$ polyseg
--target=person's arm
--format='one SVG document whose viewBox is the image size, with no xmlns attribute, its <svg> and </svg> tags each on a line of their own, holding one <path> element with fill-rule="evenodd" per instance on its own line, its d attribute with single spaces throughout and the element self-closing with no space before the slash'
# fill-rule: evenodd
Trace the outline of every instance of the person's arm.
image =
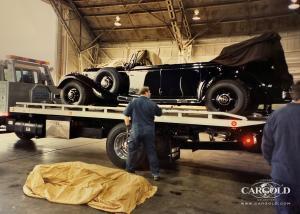
<svg viewBox="0 0 300 214">
<path fill-rule="evenodd" d="M 261 147 L 263 156 L 267 161 L 271 166 L 272 155 L 274 146 L 273 133 L 274 132 L 273 127 L 274 120 L 271 116 L 268 121 L 266 123 L 264 127 L 263 134 L 262 143 Z"/>
<path fill-rule="evenodd" d="M 126 116 L 125 115 L 124 120 L 126 127 L 130 127 L 130 117 Z"/>
<path fill-rule="evenodd" d="M 123 113 L 125 115 L 124 120 L 126 127 L 130 127 L 130 120 L 132 116 L 133 108 L 133 102 L 130 102 L 125 109 Z"/>
<path fill-rule="evenodd" d="M 162 114 L 162 110 L 156 103 L 155 105 L 155 116 L 161 116 Z"/>
</svg>

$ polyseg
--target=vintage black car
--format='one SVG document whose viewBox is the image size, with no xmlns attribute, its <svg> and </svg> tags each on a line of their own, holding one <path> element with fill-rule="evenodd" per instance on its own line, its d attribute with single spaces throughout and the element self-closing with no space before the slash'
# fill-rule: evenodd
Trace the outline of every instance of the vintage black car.
<svg viewBox="0 0 300 214">
<path fill-rule="evenodd" d="M 73 73 L 65 76 L 58 86 L 61 90 L 61 98 L 64 103 L 69 104 L 81 105 L 90 104 L 116 104 L 120 102 L 127 102 L 137 95 L 138 90 L 143 86 L 150 86 L 153 101 L 162 104 L 172 104 L 183 105 L 181 104 L 205 105 L 209 111 L 219 111 L 240 114 L 249 114 L 255 111 L 259 104 L 265 104 L 284 103 L 290 101 L 287 95 L 290 87 L 293 81 L 292 77 L 289 73 L 280 41 L 280 36 L 276 33 L 266 33 L 258 37 L 224 48 L 219 56 L 210 62 L 202 62 L 182 64 L 146 65 L 147 63 L 137 60 L 138 57 L 133 58 L 130 63 L 123 66 L 115 67 L 94 68 L 85 70 L 83 73 Z"/>
</svg>

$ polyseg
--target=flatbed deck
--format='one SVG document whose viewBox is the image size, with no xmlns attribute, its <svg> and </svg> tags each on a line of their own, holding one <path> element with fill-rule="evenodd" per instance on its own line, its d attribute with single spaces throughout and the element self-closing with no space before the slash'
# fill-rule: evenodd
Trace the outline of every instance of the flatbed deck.
<svg viewBox="0 0 300 214">
<path fill-rule="evenodd" d="M 184 124 L 189 125 L 214 126 L 217 127 L 230 127 L 237 128 L 241 127 L 261 125 L 265 124 L 265 118 L 254 119 L 250 119 L 244 116 L 237 115 L 229 113 L 221 112 L 211 112 L 204 109 L 198 109 L 186 107 L 187 108 L 178 108 L 170 106 L 160 106 L 163 111 L 163 116 L 155 118 L 155 122 L 162 123 Z M 91 118 L 108 119 L 123 120 L 124 117 L 122 113 L 126 106 L 109 107 L 105 106 L 80 106 L 56 104 L 32 103 L 21 102 L 17 102 L 15 106 L 10 108 L 9 112 L 12 113 L 26 114 L 45 115 Z"/>
</svg>

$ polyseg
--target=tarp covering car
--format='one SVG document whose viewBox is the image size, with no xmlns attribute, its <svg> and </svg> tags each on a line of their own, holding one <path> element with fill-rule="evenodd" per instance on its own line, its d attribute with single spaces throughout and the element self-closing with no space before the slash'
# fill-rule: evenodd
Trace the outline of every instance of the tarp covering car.
<svg viewBox="0 0 300 214">
<path fill-rule="evenodd" d="M 280 72 L 280 77 L 286 85 L 291 85 L 293 80 L 291 76 L 288 71 L 288 67 L 286 62 L 284 52 L 280 41 L 281 39 L 280 35 L 275 32 L 268 32 L 261 35 L 242 42 L 225 47 L 221 52 L 219 56 L 211 61 L 224 65 L 229 66 L 238 66 L 245 65 L 252 62 L 256 62 L 263 61 L 268 62 L 273 65 L 276 71 Z"/>
<path fill-rule="evenodd" d="M 114 169 L 93 164 L 88 164 L 81 162 L 66 162 L 62 163 L 37 165 L 29 175 L 23 188 L 24 193 L 29 196 L 39 198 L 44 198 L 52 202 L 70 204 L 87 204 L 91 207 L 109 212 L 118 213 L 131 213 L 134 208 L 139 204 L 143 203 L 146 199 L 152 197 L 157 190 L 157 187 L 153 186 L 144 178 L 140 176 L 128 173 L 126 171 L 118 169 Z"/>
</svg>

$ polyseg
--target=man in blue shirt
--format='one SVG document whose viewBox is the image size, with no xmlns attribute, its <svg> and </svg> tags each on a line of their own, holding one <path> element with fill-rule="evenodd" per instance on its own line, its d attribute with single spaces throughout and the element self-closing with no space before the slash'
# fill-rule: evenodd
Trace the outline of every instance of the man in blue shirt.
<svg viewBox="0 0 300 214">
<path fill-rule="evenodd" d="M 125 116 L 125 125 L 129 128 L 131 124 L 131 133 L 129 138 L 128 147 L 128 155 L 126 164 L 126 168 L 128 172 L 135 173 L 136 161 L 142 145 L 146 152 L 149 162 L 150 167 L 154 180 L 159 180 L 159 164 L 156 151 L 155 144 L 155 126 L 154 122 L 155 116 L 162 116 L 162 110 L 158 106 L 158 105 L 149 99 L 151 95 L 150 91 L 148 87 L 143 87 L 140 91 L 140 97 L 135 99 L 129 103 L 127 107 L 123 113 Z"/>
<path fill-rule="evenodd" d="M 267 122 L 264 128 L 262 146 L 263 155 L 270 165 L 272 169 L 271 176 L 274 182 L 286 186 L 290 188 L 290 193 L 285 195 L 281 195 L 276 198 L 277 203 L 276 208 L 278 213 L 300 213 L 300 81 L 292 86 L 291 93 L 294 102 L 288 104 L 284 107 L 272 113 Z M 284 205 L 282 204 L 290 203 L 290 205 Z"/>
</svg>

